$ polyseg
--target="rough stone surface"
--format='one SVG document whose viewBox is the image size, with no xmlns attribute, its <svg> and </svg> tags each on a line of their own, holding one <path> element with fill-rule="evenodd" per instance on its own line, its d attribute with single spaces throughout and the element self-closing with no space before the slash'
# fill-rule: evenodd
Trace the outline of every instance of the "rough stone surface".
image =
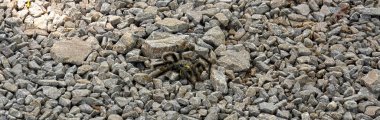
<svg viewBox="0 0 380 120">
<path fill-rule="evenodd" d="M 235 72 L 242 71 L 246 70 L 251 67 L 250 58 L 250 56 L 248 52 L 244 50 L 242 51 L 237 52 L 232 50 L 228 50 L 221 54 L 225 55 L 221 57 L 218 60 L 219 64 L 227 69 L 233 70 Z"/>
<path fill-rule="evenodd" d="M 187 36 L 172 36 L 174 37 L 163 38 L 165 39 L 151 40 L 146 40 L 142 45 L 141 49 L 143 54 L 149 57 L 157 58 L 161 57 L 161 56 L 164 52 L 175 51 L 181 50 L 185 48 L 186 44 L 185 39 L 186 41 Z"/>
<path fill-rule="evenodd" d="M 52 47 L 50 51 L 51 51 L 53 58 L 57 61 L 59 61 L 65 63 L 69 63 L 79 65 L 81 65 L 86 58 L 90 53 L 92 50 L 92 49 L 89 43 L 78 39 L 74 39 L 72 40 L 64 40 L 56 42 Z"/>
</svg>

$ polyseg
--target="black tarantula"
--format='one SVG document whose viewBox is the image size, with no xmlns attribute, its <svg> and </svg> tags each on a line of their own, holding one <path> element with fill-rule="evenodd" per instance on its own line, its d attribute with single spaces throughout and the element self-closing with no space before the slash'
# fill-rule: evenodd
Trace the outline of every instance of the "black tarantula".
<svg viewBox="0 0 380 120">
<path fill-rule="evenodd" d="M 163 62 L 158 64 L 152 65 L 153 69 L 157 69 L 148 75 L 154 78 L 159 76 L 169 71 L 174 71 L 179 72 L 179 77 L 187 80 L 194 85 L 197 81 L 201 81 L 200 77 L 203 71 L 208 70 L 209 74 L 210 72 L 212 63 L 216 63 L 212 60 L 206 59 L 204 56 L 193 53 L 196 55 L 185 55 L 185 52 L 165 52 L 162 56 Z"/>
</svg>

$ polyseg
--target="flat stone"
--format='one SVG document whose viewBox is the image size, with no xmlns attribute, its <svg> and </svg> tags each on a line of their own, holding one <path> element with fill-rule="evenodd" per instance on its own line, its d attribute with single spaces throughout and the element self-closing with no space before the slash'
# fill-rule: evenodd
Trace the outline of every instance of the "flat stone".
<svg viewBox="0 0 380 120">
<path fill-rule="evenodd" d="M 163 29 L 168 32 L 177 32 L 182 31 L 188 29 L 189 26 L 188 23 L 185 22 L 177 19 L 171 18 L 165 18 L 165 19 L 157 21 L 156 23 L 162 28 L 160 29 Z"/>
<path fill-rule="evenodd" d="M 224 75 L 225 71 L 224 67 L 220 67 L 219 65 L 216 69 L 212 69 L 210 75 L 211 73 L 210 78 L 212 81 L 213 86 L 216 91 L 219 91 L 223 93 L 227 93 L 228 92 L 227 79 L 225 73 Z"/>
<path fill-rule="evenodd" d="M 374 87 L 380 84 L 380 71 L 376 69 L 374 69 L 369 72 L 368 73 L 368 74 L 361 78 L 362 82 L 369 88 L 372 90 L 373 90 L 376 88 Z"/>
<path fill-rule="evenodd" d="M 58 89 L 55 87 L 44 86 L 42 90 L 43 90 L 43 94 L 44 94 L 48 97 L 52 99 L 56 99 L 61 96 L 61 94 L 59 90 L 60 89 Z"/>
<path fill-rule="evenodd" d="M 186 46 L 186 40 L 188 36 L 184 35 L 179 35 L 181 36 L 175 36 L 157 40 L 145 40 L 142 44 L 141 50 L 144 55 L 151 58 L 160 58 L 164 52 L 170 52 L 183 50 Z"/>
<path fill-rule="evenodd" d="M 81 65 L 90 53 L 92 50 L 90 43 L 78 39 L 74 39 L 72 40 L 64 40 L 56 42 L 52 47 L 50 51 L 52 54 L 53 59 L 59 62 L 75 64 L 77 65 Z"/>
<path fill-rule="evenodd" d="M 227 69 L 233 70 L 235 72 L 243 71 L 246 70 L 251 67 L 250 59 L 250 55 L 248 51 L 243 50 L 238 52 L 232 50 L 228 50 L 221 53 L 225 56 L 220 57 L 218 60 L 218 62 L 219 64 Z"/>
<path fill-rule="evenodd" d="M 379 16 L 380 14 L 380 8 L 362 8 L 358 10 L 360 13 L 370 15 L 375 15 Z"/>
<path fill-rule="evenodd" d="M 202 38 L 203 38 L 205 42 L 209 44 L 217 47 L 222 44 L 225 44 L 225 35 L 222 30 L 219 26 L 215 26 L 217 27 L 214 27 L 210 29 L 206 32 Z"/>
</svg>

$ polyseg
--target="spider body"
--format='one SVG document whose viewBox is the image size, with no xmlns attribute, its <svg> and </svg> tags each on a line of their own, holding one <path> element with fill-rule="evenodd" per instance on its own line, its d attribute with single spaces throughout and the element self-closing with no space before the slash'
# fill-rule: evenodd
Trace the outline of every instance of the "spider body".
<svg viewBox="0 0 380 120">
<path fill-rule="evenodd" d="M 179 73 L 179 77 L 183 79 L 187 79 L 190 83 L 195 84 L 195 82 L 200 81 L 200 77 L 203 71 L 208 70 L 206 69 L 207 67 L 209 71 L 210 70 L 212 63 L 211 61 L 199 55 L 195 55 L 196 60 L 189 57 L 185 57 L 182 53 L 171 52 L 167 52 L 162 55 L 163 62 L 155 65 L 153 65 L 153 69 L 157 69 L 151 73 L 150 72 L 150 76 L 154 78 L 159 76 L 169 71 L 174 71 Z"/>
</svg>

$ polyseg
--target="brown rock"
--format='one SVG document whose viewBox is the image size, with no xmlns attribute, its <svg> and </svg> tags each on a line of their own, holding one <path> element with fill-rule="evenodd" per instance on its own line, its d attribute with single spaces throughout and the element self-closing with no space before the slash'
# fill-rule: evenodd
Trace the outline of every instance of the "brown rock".
<svg viewBox="0 0 380 120">
<path fill-rule="evenodd" d="M 92 51 L 91 44 L 85 41 L 83 41 L 77 38 L 75 38 L 71 40 L 65 40 L 59 41 L 55 43 L 54 44 L 51 49 L 51 51 L 53 59 L 59 62 L 68 63 L 79 65 L 81 65 L 86 58 L 90 53 Z"/>
<path fill-rule="evenodd" d="M 143 42 L 141 49 L 143 54 L 148 57 L 159 58 L 164 52 L 175 51 L 183 50 L 184 49 L 186 45 L 186 41 L 185 40 L 187 36 L 172 36 L 174 37 L 163 38 L 165 39 L 151 40 L 147 40 Z"/>
</svg>

